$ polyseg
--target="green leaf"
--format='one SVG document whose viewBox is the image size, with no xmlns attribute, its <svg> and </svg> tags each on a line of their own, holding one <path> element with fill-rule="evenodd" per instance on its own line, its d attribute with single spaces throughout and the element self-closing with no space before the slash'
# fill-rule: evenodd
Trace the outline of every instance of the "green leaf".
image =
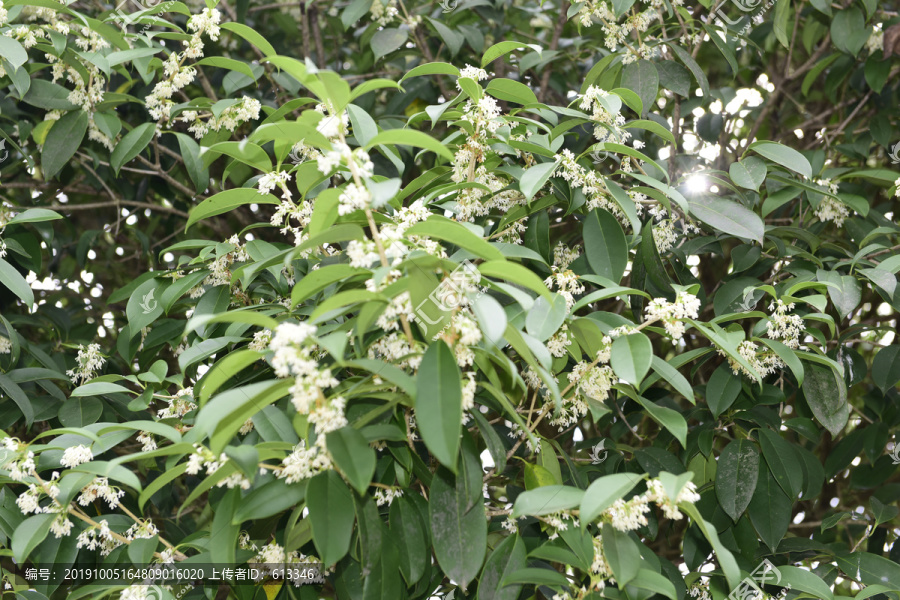
<svg viewBox="0 0 900 600">
<path fill-rule="evenodd" d="M 593 481 L 584 493 L 580 506 L 579 516 L 583 528 L 591 523 L 607 508 L 630 492 L 643 478 L 639 475 L 634 473 L 617 473 L 615 474 L 602 476 Z"/>
<path fill-rule="evenodd" d="M 88 127 L 88 113 L 81 110 L 75 110 L 66 113 L 52 124 L 41 151 L 41 164 L 44 176 L 48 180 L 55 176 L 75 154 L 82 142 Z"/>
<path fill-rule="evenodd" d="M 706 400 L 711 412 L 716 418 L 729 408 L 737 398 L 741 390 L 741 379 L 733 374 L 729 366 L 725 362 L 714 371 L 707 384 L 706 389 Z"/>
<path fill-rule="evenodd" d="M 715 552 L 720 566 L 726 577 L 729 588 L 734 589 L 739 585 L 741 579 L 740 570 L 732 554 L 724 545 L 720 540 L 714 526 L 703 518 L 695 505 L 691 503 L 684 502 L 679 504 L 679 508 L 689 516 L 700 529 L 709 542 Z"/>
<path fill-rule="evenodd" d="M 201 152 L 200 147 L 194 139 L 187 135 L 182 133 L 175 133 L 178 140 L 180 153 L 185 165 L 188 174 L 197 192 L 201 193 L 205 191 L 209 184 L 209 173 L 200 156 Z"/>
<path fill-rule="evenodd" d="M 776 142 L 766 141 L 758 141 L 753 143 L 749 146 L 748 150 L 752 150 L 770 160 L 802 175 L 809 179 L 812 178 L 812 169 L 808 160 L 800 152 Z"/>
<path fill-rule="evenodd" d="M 219 25 L 222 29 L 233 32 L 244 39 L 257 48 L 262 51 L 265 56 L 274 56 L 276 52 L 274 48 L 262 35 L 246 25 L 234 22 L 226 22 Z"/>
<path fill-rule="evenodd" d="M 96 382 L 82 385 L 71 392 L 71 397 L 92 396 L 107 394 L 122 393 L 129 393 L 134 394 L 135 392 L 121 385 L 108 382 Z"/>
<path fill-rule="evenodd" d="M 783 586 L 790 585 L 792 590 L 797 590 L 811 595 L 822 600 L 833 600 L 834 596 L 830 586 L 817 575 L 811 571 L 801 568 L 788 565 L 776 567 L 782 579 L 777 584 Z"/>
<path fill-rule="evenodd" d="M 659 77 L 655 64 L 647 60 L 641 59 L 626 65 L 622 72 L 621 81 L 622 87 L 635 91 L 641 99 L 643 107 L 642 116 L 646 116 L 647 112 L 653 107 L 658 92 L 659 84 Z"/>
<path fill-rule="evenodd" d="M 845 427 L 849 419 L 850 409 L 847 397 L 847 390 L 843 379 L 831 368 L 816 364 L 812 364 L 807 367 L 802 389 L 808 405 L 817 419 L 833 436 L 837 436 Z"/>
<path fill-rule="evenodd" d="M 792 372 L 797 380 L 798 385 L 802 385 L 805 376 L 805 372 L 801 361 L 793 349 L 788 347 L 779 341 L 766 338 L 759 340 L 775 352 L 778 357 L 785 363 Z"/>
<path fill-rule="evenodd" d="M 484 503 L 479 500 L 471 509 L 469 503 L 469 493 L 465 479 L 461 473 L 458 477 L 446 469 L 442 468 L 435 473 L 430 490 L 429 510 L 434 552 L 438 562 L 445 573 L 465 591 L 468 585 L 480 571 L 485 556 L 487 545 L 487 522 L 485 515 Z M 481 493 L 479 488 L 478 497 Z"/>
<path fill-rule="evenodd" d="M 326 434 L 326 445 L 337 466 L 351 484 L 361 495 L 365 495 L 374 474 L 376 465 L 376 456 L 374 451 L 359 431 L 351 427 L 344 427 Z"/>
<path fill-rule="evenodd" d="M 875 356 L 872 366 L 872 377 L 874 382 L 885 395 L 900 382 L 900 345 L 895 344 L 880 349 Z"/>
<path fill-rule="evenodd" d="M 41 544 L 48 534 L 52 521 L 56 518 L 57 514 L 38 514 L 30 517 L 21 522 L 16 528 L 12 535 L 11 544 L 12 555 L 19 564 L 24 563 L 34 549 Z"/>
<path fill-rule="evenodd" d="M 529 202 L 547 182 L 553 174 L 557 166 L 557 162 L 546 162 L 531 167 L 525 171 L 520 180 L 519 185 L 521 191 Z"/>
<path fill-rule="evenodd" d="M 536 292 L 541 295 L 549 299 L 552 295 L 542 280 L 531 270 L 517 263 L 506 261 L 488 261 L 478 265 L 478 268 L 482 275 L 499 278 L 524 287 Z"/>
<path fill-rule="evenodd" d="M 426 447 L 440 462 L 452 471 L 456 472 L 460 440 L 460 429 L 462 421 L 462 402 L 461 375 L 454 353 L 443 340 L 438 340 L 429 347 L 422 359 L 416 380 L 417 396 L 415 411 L 416 421 Z"/>
<path fill-rule="evenodd" d="M 405 28 L 388 28 L 377 31 L 371 38 L 370 44 L 376 60 L 402 47 L 407 42 L 409 30 Z"/>
<path fill-rule="evenodd" d="M 531 309 L 526 316 L 526 328 L 529 334 L 541 341 L 545 341 L 558 331 L 564 322 L 568 313 L 567 301 L 561 294 L 553 294 L 550 300 L 542 296 L 536 299 Z"/>
<path fill-rule="evenodd" d="M 827 271 L 819 268 L 816 273 L 818 281 L 834 284 L 833 286 L 828 286 L 827 292 L 840 316 L 842 320 L 848 317 L 856 308 L 861 301 L 862 295 L 862 291 L 859 283 L 855 276 L 847 275 L 842 275 L 835 271 Z"/>
<path fill-rule="evenodd" d="M 486 561 L 479 582 L 477 593 L 477 600 L 516 600 L 520 594 L 522 586 L 516 584 L 503 586 L 502 582 L 513 573 L 525 569 L 527 562 L 527 557 L 524 543 L 517 533 L 504 538 L 497 546 Z"/>
<path fill-rule="evenodd" d="M 690 73 L 687 69 L 673 60 L 665 60 L 656 64 L 660 85 L 685 98 L 689 97 L 691 80 Z"/>
<path fill-rule="evenodd" d="M 117 176 L 122 167 L 140 154 L 153 138 L 156 132 L 156 123 L 152 122 L 148 122 L 137 126 L 120 140 L 112 152 L 110 160 L 110 164 Z"/>
<path fill-rule="evenodd" d="M 305 482 L 290 484 L 286 483 L 284 479 L 276 479 L 264 485 L 255 489 L 242 499 L 236 509 L 232 518 L 232 524 L 238 524 L 250 520 L 261 520 L 283 512 L 301 503 L 306 497 L 307 486 Z"/>
<path fill-rule="evenodd" d="M 390 512 L 390 528 L 392 536 L 396 536 L 397 544 L 400 554 L 400 569 L 409 584 L 419 581 L 424 573 L 427 558 L 430 563 L 430 550 L 425 517 L 416 506 L 415 502 L 405 495 L 391 503 Z"/>
<path fill-rule="evenodd" d="M 751 440 L 743 439 L 736 439 L 729 443 L 723 450 L 718 460 L 715 488 L 719 504 L 727 515 L 736 523 L 749 504 L 756 488 L 759 469 L 759 452 Z"/>
<path fill-rule="evenodd" d="M 447 241 L 471 252 L 481 258 L 491 261 L 500 261 L 505 260 L 503 253 L 460 223 L 439 215 L 432 215 L 426 220 L 416 224 L 405 231 L 409 235 L 420 235 Z"/>
<path fill-rule="evenodd" d="M 323 565 L 330 566 L 345 556 L 349 550 L 355 516 L 354 502 L 352 493 L 337 473 L 331 469 L 315 475 L 308 483 L 306 499 L 313 541 Z"/>
<path fill-rule="evenodd" d="M 502 41 L 491 46 L 483 55 L 481 63 L 481 67 L 483 68 L 496 59 L 514 50 L 529 48 L 540 54 L 542 49 L 536 45 L 513 41 Z"/>
<path fill-rule="evenodd" d="M 628 335 L 624 335 L 616 339 L 612 344 L 610 364 L 616 374 L 621 378 L 631 384 L 638 386 L 648 372 L 652 362 L 653 354 L 652 344 L 647 336 L 642 333 L 635 333 Z"/>
<path fill-rule="evenodd" d="M 640 550 L 628 533 L 617 530 L 609 523 L 603 523 L 602 528 L 603 553 L 612 571 L 618 585 L 627 584 L 637 576 L 642 562 Z"/>
<path fill-rule="evenodd" d="M 513 518 L 524 516 L 539 516 L 573 508 L 580 505 L 586 492 L 575 487 L 560 485 L 547 485 L 523 492 L 516 499 L 512 513 Z"/>
<path fill-rule="evenodd" d="M 58 220 L 64 218 L 60 214 L 52 210 L 37 208 L 25 210 L 15 215 L 7 224 L 42 222 L 53 220 Z"/>
<path fill-rule="evenodd" d="M 763 456 L 768 467 L 778 484 L 790 499 L 797 498 L 801 490 L 803 481 L 803 472 L 801 468 L 799 458 L 796 454 L 792 445 L 775 432 L 762 427 L 759 431 L 759 441 Z"/>
<path fill-rule="evenodd" d="M 871 33 L 871 28 L 865 26 L 865 19 L 861 11 L 855 7 L 838 11 L 831 21 L 830 31 L 833 43 L 840 50 L 855 57 L 866 43 Z"/>
<path fill-rule="evenodd" d="M 732 180 L 736 185 L 747 189 L 751 189 L 758 192 L 760 186 L 765 180 L 767 173 L 767 167 L 763 161 L 755 157 L 747 157 L 742 160 L 731 164 L 729 168 L 729 173 Z"/>
<path fill-rule="evenodd" d="M 384 144 L 405 145 L 422 148 L 433 152 L 436 154 L 449 160 L 453 159 L 452 153 L 441 143 L 432 137 L 422 132 L 410 129 L 389 129 L 381 132 L 372 139 L 365 147 L 367 150 L 375 146 Z"/>
<path fill-rule="evenodd" d="M 703 222 L 722 232 L 746 239 L 753 240 L 763 244 L 765 232 L 765 226 L 762 220 L 757 214 L 738 203 L 711 195 L 699 195 L 689 200 L 690 212 Z"/>
<path fill-rule="evenodd" d="M 16 40 L 11 37 L 5 36 L 1 36 L 5 39 L 0 40 L 0 55 L 16 69 L 25 64 L 28 60 L 28 55 L 24 47 Z"/>
<path fill-rule="evenodd" d="M 770 549 L 774 553 L 787 531 L 791 521 L 792 505 L 791 501 L 765 467 L 763 466 L 760 470 L 756 489 L 748 508 L 748 513 L 751 521 L 763 541 Z"/>
<path fill-rule="evenodd" d="M 22 300 L 26 307 L 30 311 L 34 304 L 34 295 L 30 286 L 24 277 L 8 262 L 0 257 L 0 282 Z"/>
<path fill-rule="evenodd" d="M 271 194 L 261 194 L 256 188 L 235 188 L 218 193 L 204 200 L 191 210 L 186 226 L 185 231 L 192 225 L 198 221 L 228 212 L 239 206 L 250 204 L 280 204 L 279 200 Z"/>
<path fill-rule="evenodd" d="M 692 385 L 677 369 L 654 354 L 652 358 L 651 368 L 661 377 L 667 381 L 675 390 L 687 399 L 693 404 L 695 404 L 695 399 Z M 644 384 L 646 386 L 651 383 L 648 379 Z"/>
<path fill-rule="evenodd" d="M 485 91 L 498 99 L 523 105 L 538 103 L 538 100 L 534 92 L 526 85 L 514 80 L 501 78 L 499 79 L 492 79 L 489 83 Z"/>
<path fill-rule="evenodd" d="M 415 67 L 409 71 L 400 79 L 400 83 L 409 78 L 420 76 L 440 74 L 459 77 L 459 69 L 451 64 L 443 62 L 429 62 Z"/>
<path fill-rule="evenodd" d="M 621 280 L 627 266 L 629 256 L 627 240 L 621 226 L 615 217 L 606 210 L 597 208 L 589 213 L 585 219 L 583 234 L 586 258 L 593 272 L 618 284 Z"/>
</svg>

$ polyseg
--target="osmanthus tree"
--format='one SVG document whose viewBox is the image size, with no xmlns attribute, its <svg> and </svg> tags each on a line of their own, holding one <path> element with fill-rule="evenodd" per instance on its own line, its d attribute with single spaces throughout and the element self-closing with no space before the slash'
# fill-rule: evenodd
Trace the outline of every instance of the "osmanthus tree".
<svg viewBox="0 0 900 600">
<path fill-rule="evenodd" d="M 900 346 L 896 342 L 898 297 L 897 152 L 897 6 L 876 1 L 692 6 L 667 0 L 443 2 L 362 0 L 281 4 L 165 2 L 147 6 L 7 0 L 0 4 L 0 178 L 0 418 L 2 425 L 0 520 L 4 598 L 149 597 L 146 585 L 28 581 L 13 566 L 131 567 L 152 564 L 315 564 L 327 582 L 297 587 L 268 579 L 256 586 L 167 587 L 163 596 L 195 598 L 592 598 L 895 598 L 900 594 L 899 509 Z"/>
</svg>

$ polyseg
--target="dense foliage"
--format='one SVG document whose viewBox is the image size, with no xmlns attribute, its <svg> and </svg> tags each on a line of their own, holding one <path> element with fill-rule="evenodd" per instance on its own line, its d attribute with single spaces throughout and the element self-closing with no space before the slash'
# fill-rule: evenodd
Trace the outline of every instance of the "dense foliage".
<svg viewBox="0 0 900 600">
<path fill-rule="evenodd" d="M 680 0 L 484 0 L 237 3 L 3 1 L 0 5 L 0 410 L 0 550 L 4 597 L 241 598 L 609 598 L 618 600 L 742 598 L 896 599 L 900 593 L 900 462 L 898 194 L 900 22 L 895 4 L 877 0 L 742 2 L 689 5 Z M 29 582 L 14 565 L 101 566 L 247 563 L 318 564 L 324 585 L 148 586 Z"/>
</svg>

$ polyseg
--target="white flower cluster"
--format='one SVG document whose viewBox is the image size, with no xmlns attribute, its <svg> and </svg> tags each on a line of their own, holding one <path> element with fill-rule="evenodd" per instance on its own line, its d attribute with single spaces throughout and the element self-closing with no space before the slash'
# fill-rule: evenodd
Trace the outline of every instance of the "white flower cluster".
<svg viewBox="0 0 900 600">
<path fill-rule="evenodd" d="M 601 100 L 610 96 L 608 92 L 591 84 L 582 97 L 579 107 L 583 110 L 591 112 L 591 119 L 595 123 L 594 136 L 600 142 L 608 140 L 623 143 L 630 138 L 630 133 L 624 129 L 625 119 L 623 114 L 610 112 Z"/>
<path fill-rule="evenodd" d="M 877 23 L 874 27 L 872 32 L 867 40 L 866 45 L 869 54 L 873 54 L 878 51 L 883 51 L 884 35 L 881 23 Z"/>
<path fill-rule="evenodd" d="M 352 172 L 355 171 L 360 178 L 372 177 L 374 173 L 374 165 L 366 151 L 361 148 L 352 149 L 345 143 L 338 141 L 332 141 L 332 150 L 326 152 L 317 158 L 317 168 L 324 175 L 330 175 L 339 167 L 345 167 Z"/>
<path fill-rule="evenodd" d="M 785 304 L 780 298 L 770 304 L 769 310 L 774 311 L 767 323 L 767 335 L 770 339 L 779 340 L 790 348 L 795 349 L 799 348 L 800 342 L 799 338 L 805 327 L 803 318 L 799 315 L 789 314 L 795 307 L 794 303 Z"/>
<path fill-rule="evenodd" d="M 557 358 L 565 357 L 567 351 L 567 347 L 572 345 L 572 340 L 568 334 L 568 326 L 564 323 L 558 331 L 549 338 L 546 343 L 547 348 L 551 355 Z"/>
<path fill-rule="evenodd" d="M 693 482 L 689 481 L 685 484 L 674 499 L 669 497 L 663 485 L 659 479 L 652 479 L 647 482 L 647 491 L 644 495 L 647 501 L 656 503 L 658 507 L 662 509 L 665 516 L 671 520 L 679 520 L 684 517 L 678 509 L 677 504 L 682 503 L 688 503 L 692 504 L 700 500 L 700 496 L 696 490 L 696 486 Z"/>
<path fill-rule="evenodd" d="M 372 197 L 370 193 L 366 187 L 351 182 L 347 184 L 339 196 L 338 213 L 341 217 L 358 210 L 364 210 L 371 205 Z"/>
<path fill-rule="evenodd" d="M 189 30 L 194 32 L 191 39 L 183 42 L 184 48 L 182 53 L 172 52 L 163 64 L 165 79 L 157 82 L 150 94 L 145 97 L 145 104 L 152 118 L 162 124 L 170 120 L 172 108 L 176 105 L 172 99 L 174 94 L 193 82 L 196 76 L 196 68 L 183 65 L 188 58 L 195 59 L 203 56 L 203 35 L 207 35 L 211 40 L 216 41 L 220 33 L 219 23 L 222 14 L 216 9 L 204 8 L 202 12 L 191 17 L 187 24 Z M 196 122 L 198 118 L 196 111 L 185 111 L 180 119 L 186 122 Z M 193 132 L 199 140 L 205 133 L 199 135 L 193 127 L 188 130 Z"/>
<path fill-rule="evenodd" d="M 832 221 L 837 227 L 841 227 L 850 214 L 849 208 L 841 202 L 829 196 L 825 196 L 820 202 L 814 213 L 819 220 L 825 222 Z"/>
<path fill-rule="evenodd" d="M 259 178 L 257 185 L 259 194 L 264 195 L 272 192 L 277 187 L 281 190 L 283 198 L 290 199 L 292 195 L 286 184 L 291 180 L 291 174 L 285 171 L 274 171 L 265 174 Z"/>
<path fill-rule="evenodd" d="M 682 291 L 677 294 L 675 303 L 670 303 L 664 298 L 656 298 L 649 303 L 645 311 L 646 320 L 661 320 L 668 335 L 674 340 L 682 339 L 685 329 L 683 319 L 697 319 L 700 306 L 700 301 L 695 295 Z"/>
<path fill-rule="evenodd" d="M 80 344 L 76 360 L 76 368 L 66 372 L 74 384 L 84 383 L 93 378 L 96 371 L 99 371 L 105 363 L 105 361 L 100 352 L 100 345 L 96 343 L 92 343 L 86 347 Z"/>
<path fill-rule="evenodd" d="M 273 332 L 267 328 L 254 333 L 253 340 L 248 345 L 248 349 L 260 352 L 264 352 L 267 350 L 272 338 Z"/>
<path fill-rule="evenodd" d="M 278 477 L 286 480 L 288 484 L 295 483 L 312 477 L 321 472 L 332 468 L 332 461 L 324 446 L 325 436 L 319 436 L 314 444 L 307 448 L 304 439 L 293 449 L 292 453 L 283 459 L 281 469 L 276 472 Z"/>
<path fill-rule="evenodd" d="M 602 590 L 606 583 L 614 583 L 612 570 L 605 556 L 601 535 L 598 535 L 593 538 L 593 559 L 591 571 L 594 575 L 598 575 L 602 578 L 597 585 L 597 590 Z"/>
<path fill-rule="evenodd" d="M 114 536 L 106 520 L 101 520 L 97 526 L 91 526 L 80 533 L 77 538 L 77 549 L 85 548 L 92 551 L 99 549 L 102 556 L 107 556 L 114 550 L 124 543 Z"/>
<path fill-rule="evenodd" d="M 591 27 L 596 20 L 603 24 L 602 28 L 605 35 L 605 45 L 609 50 L 614 52 L 619 45 L 627 45 L 626 40 L 630 33 L 635 32 L 641 33 L 646 32 L 650 24 L 659 14 L 657 10 L 665 5 L 664 0 L 649 0 L 650 8 L 643 12 L 632 11 L 624 23 L 618 25 L 615 13 L 604 0 L 586 0 L 580 7 L 577 17 L 582 26 Z M 673 0 L 672 5 L 679 6 L 683 5 L 683 0 Z M 641 39 L 647 40 L 647 36 L 637 35 Z"/>
<path fill-rule="evenodd" d="M 229 458 L 223 453 L 217 457 L 210 451 L 199 444 L 194 444 L 194 452 L 189 456 L 187 466 L 185 472 L 190 475 L 197 475 L 201 469 L 205 469 L 207 476 L 212 475 L 228 462 Z M 245 490 L 250 488 L 251 484 L 249 480 L 237 470 L 236 472 L 217 482 L 216 487 L 226 487 L 230 489 L 237 487 Z"/>
<path fill-rule="evenodd" d="M 4 336 L 0 335 L 0 354 L 10 354 L 12 349 L 12 344 L 10 340 Z M 2 253 L 5 251 L 5 246 L 2 240 L 0 240 L 0 258 L 4 257 Z"/>
<path fill-rule="evenodd" d="M 191 123 L 187 130 L 194 134 L 195 138 L 200 139 L 210 131 L 219 131 L 223 129 L 233 132 L 244 123 L 259 119 L 261 104 L 258 100 L 245 96 L 235 104 L 226 107 L 217 118 L 212 112 L 202 114 L 197 111 L 184 111 L 179 118 L 182 122 Z"/>
<path fill-rule="evenodd" d="M 567 530 L 570 526 L 574 528 L 579 527 L 579 521 L 570 511 L 562 510 L 539 518 L 550 528 L 552 532 L 548 537 L 549 540 L 554 540 L 559 536 L 559 532 Z"/>
<path fill-rule="evenodd" d="M 395 499 L 401 497 L 403 494 L 403 489 L 392 487 L 391 488 L 385 489 L 379 488 L 375 491 L 374 496 L 377 506 L 381 506 L 385 505 L 390 506 Z"/>
<path fill-rule="evenodd" d="M 677 219 L 675 215 L 670 216 L 667 210 L 663 206 L 659 205 L 648 209 L 648 212 L 654 217 L 653 236 L 658 252 L 662 254 L 675 246 L 679 238 L 679 232 L 676 226 Z M 683 233 L 687 235 L 701 233 L 701 229 L 692 223 L 685 221 L 682 226 Z"/>
<path fill-rule="evenodd" d="M 573 187 L 581 187 L 584 194 L 587 199 L 586 208 L 590 210 L 601 208 L 613 214 L 624 228 L 630 227 L 630 222 L 628 218 L 619 206 L 609 195 L 600 175 L 596 171 L 587 169 L 578 164 L 573 153 L 567 149 L 563 149 L 554 157 L 559 164 L 554 174 L 563 178 Z"/>
<path fill-rule="evenodd" d="M 306 555 L 296 550 L 289 553 L 286 553 L 283 547 L 273 541 L 259 549 L 257 555 L 249 560 L 248 563 L 258 565 L 261 572 L 260 579 L 264 579 L 270 575 L 270 569 L 280 568 L 287 565 L 294 564 L 310 564 L 315 565 L 319 568 L 320 572 L 327 572 L 332 569 L 324 569 L 320 559 L 311 555 Z M 295 587 L 302 585 L 302 579 L 296 578 L 294 582 Z M 252 549 L 257 549 L 256 545 L 249 541 L 249 536 L 247 536 L 247 542 L 252 544 Z"/>
<path fill-rule="evenodd" d="M 763 377 L 770 375 L 785 366 L 781 359 L 773 352 L 767 349 L 760 349 L 759 345 L 751 341 L 747 340 L 741 342 L 737 348 L 738 354 L 743 358 Z M 752 376 L 749 370 L 748 370 L 736 360 L 726 355 L 729 366 L 735 375 L 742 374 Z M 718 354 L 725 355 L 724 351 L 718 350 Z"/>
<path fill-rule="evenodd" d="M 120 503 L 120 499 L 125 495 L 125 491 L 110 485 L 107 477 L 96 477 L 89 485 L 83 488 L 77 500 L 81 506 L 87 506 L 99 498 L 105 500 L 111 509 L 115 509 Z"/>
<path fill-rule="evenodd" d="M 174 397 L 164 399 L 167 403 L 166 407 L 157 411 L 157 415 L 159 419 L 175 418 L 180 419 L 189 412 L 197 408 L 193 395 L 193 387 L 188 387 L 177 391 Z"/>
<path fill-rule="evenodd" d="M 157 449 L 157 444 L 153 437 L 149 432 L 145 431 L 140 431 L 135 440 L 142 444 L 142 452 L 148 452 L 153 451 Z"/>
<path fill-rule="evenodd" d="M 371 359 L 379 359 L 396 364 L 400 369 L 416 371 L 420 366 L 422 359 L 421 351 L 411 348 L 405 335 L 397 331 L 392 331 L 387 335 L 380 338 L 368 347 L 367 357 Z"/>
<path fill-rule="evenodd" d="M 348 112 L 344 111 L 339 115 L 336 115 L 331 103 L 320 103 L 315 108 L 316 111 L 324 115 L 316 127 L 317 131 L 327 138 L 333 141 L 348 133 L 350 121 Z"/>
<path fill-rule="evenodd" d="M 340 416 L 332 415 L 339 422 L 343 420 L 342 399 L 338 398 L 329 403 L 325 401 L 323 390 L 338 385 L 338 381 L 332 376 L 329 368 L 320 368 L 315 356 L 315 345 L 307 343 L 316 332 L 316 327 L 306 323 L 281 323 L 276 329 L 268 348 L 273 352 L 272 365 L 278 378 L 294 377 L 295 381 L 290 390 L 295 408 L 300 414 L 322 411 L 322 415 L 310 416 L 311 423 L 322 417 L 322 425 L 332 420 L 328 415 L 338 411 Z"/>
<path fill-rule="evenodd" d="M 245 245 L 240 242 L 237 235 L 232 235 L 225 243 L 233 245 L 232 251 L 220 253 L 208 266 L 210 273 L 202 282 L 191 290 L 190 297 L 196 299 L 203 295 L 206 286 L 212 286 L 227 285 L 231 287 L 232 295 L 232 303 L 238 302 L 243 292 L 238 286 L 231 286 L 232 274 L 230 268 L 234 262 L 245 262 L 249 260 Z"/>
<path fill-rule="evenodd" d="M 593 365 L 585 361 L 579 361 L 568 375 L 569 383 L 576 383 L 575 394 L 569 399 L 564 398 L 562 408 L 557 416 L 550 421 L 550 425 L 557 425 L 560 431 L 575 424 L 588 413 L 587 398 L 593 399 L 598 402 L 602 402 L 607 399 L 611 388 L 617 379 L 611 367 L 606 364 L 609 359 L 609 349 L 598 351 L 599 364 Z"/>
<path fill-rule="evenodd" d="M 477 389 L 476 374 L 473 372 L 465 372 L 466 378 L 462 383 L 462 399 L 461 403 L 463 411 L 463 415 L 462 424 L 467 424 L 471 418 L 471 412 L 475 407 L 475 394 Z"/>
<path fill-rule="evenodd" d="M 36 473 L 35 456 L 33 452 L 28 450 L 28 445 L 21 442 L 18 438 L 12 437 L 7 437 L 2 440 L 3 448 L 13 453 L 5 458 L 5 460 L 2 464 L 2 468 L 9 470 L 9 477 L 15 481 L 23 481 L 26 477 L 35 476 Z"/>
<path fill-rule="evenodd" d="M 581 256 L 581 250 L 580 246 L 570 248 L 562 242 L 559 242 L 554 249 L 554 255 L 553 266 L 554 266 L 562 270 L 568 269 L 569 265 Z"/>
<path fill-rule="evenodd" d="M 68 468 L 74 468 L 82 464 L 89 462 L 94 459 L 91 449 L 84 445 L 76 445 L 65 449 L 60 460 L 61 465 Z"/>
<path fill-rule="evenodd" d="M 430 212 L 420 199 L 412 204 L 399 210 L 392 216 L 393 224 L 382 224 L 379 232 L 386 258 L 392 266 L 398 265 L 406 256 L 410 250 L 407 245 L 413 245 L 428 254 L 442 258 L 446 258 L 446 253 L 441 245 L 437 241 L 418 236 L 407 236 L 406 231 L 416 223 L 426 220 L 430 216 Z M 347 251 L 351 266 L 362 268 L 370 268 L 381 261 L 375 240 L 350 240 Z"/>
<path fill-rule="evenodd" d="M 544 280 L 545 285 L 552 291 L 555 287 L 558 293 L 565 298 L 567 305 L 567 310 L 571 311 L 575 303 L 575 296 L 584 293 L 585 289 L 583 284 L 579 280 L 578 275 L 571 270 L 558 267 L 553 265 L 552 270 L 552 274 Z"/>
<path fill-rule="evenodd" d="M 688 595 L 697 600 L 712 600 L 710 595 L 708 586 L 704 586 L 698 582 L 691 586 L 688 590 Z"/>
</svg>

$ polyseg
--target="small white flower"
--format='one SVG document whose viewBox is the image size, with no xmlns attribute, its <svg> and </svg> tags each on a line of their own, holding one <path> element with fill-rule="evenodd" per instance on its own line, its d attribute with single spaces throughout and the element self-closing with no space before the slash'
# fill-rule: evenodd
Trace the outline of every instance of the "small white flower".
<svg viewBox="0 0 900 600">
<path fill-rule="evenodd" d="M 61 465 L 68 468 L 73 468 L 79 465 L 93 460 L 93 455 L 89 447 L 83 445 L 71 446 L 73 447 L 66 448 L 60 461 Z"/>
</svg>

